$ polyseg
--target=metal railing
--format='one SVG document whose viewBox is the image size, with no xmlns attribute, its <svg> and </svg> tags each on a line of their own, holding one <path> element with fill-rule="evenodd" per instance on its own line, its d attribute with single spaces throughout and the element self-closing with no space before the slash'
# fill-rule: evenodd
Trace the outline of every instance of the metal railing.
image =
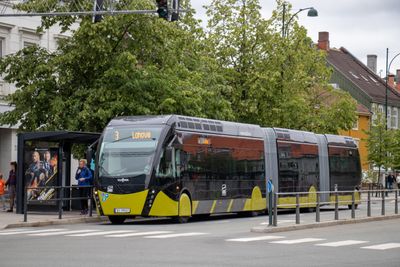
<svg viewBox="0 0 400 267">
<path fill-rule="evenodd" d="M 373 193 L 380 198 L 375 200 L 381 200 L 381 215 L 386 216 L 386 202 L 390 201 L 394 201 L 394 214 L 398 214 L 398 201 L 400 189 L 375 189 L 371 190 L 338 191 L 297 192 L 284 193 L 282 192 L 277 193 L 273 193 L 273 221 L 272 226 L 278 226 L 278 209 L 291 209 L 295 208 L 295 223 L 300 225 L 300 208 L 315 208 L 316 213 L 315 218 L 315 222 L 321 222 L 321 206 L 334 206 L 334 220 L 339 220 L 339 207 L 344 205 L 349 207 L 352 219 L 356 219 L 356 209 L 358 204 L 367 203 L 367 217 L 371 217 L 371 208 Z M 288 197 L 295 198 L 295 203 L 287 203 L 279 204 L 279 203 L 283 197 Z M 301 202 L 299 198 L 305 197 L 309 200 L 311 195 L 317 200 L 314 202 Z M 321 201 L 321 195 L 328 195 L 329 201 Z M 339 200 L 341 195 L 342 196 L 352 197 L 348 200 Z M 389 197 L 389 193 L 394 193 L 394 197 Z M 367 198 L 363 200 L 362 195 L 366 194 Z M 357 194 L 360 199 L 355 199 Z"/>
<path fill-rule="evenodd" d="M 62 219 L 63 211 L 63 201 L 82 200 L 89 200 L 88 207 L 89 216 L 92 217 L 93 211 L 92 206 L 93 190 L 93 186 L 74 186 L 47 186 L 29 187 L 25 187 L 24 198 L 24 222 L 27 222 L 28 208 L 28 204 L 33 203 L 57 202 L 58 212 L 58 219 Z M 28 193 L 31 189 L 34 193 L 40 190 L 47 190 L 45 189 L 51 190 L 51 189 L 55 190 L 50 194 L 54 194 L 55 197 L 52 197 L 48 199 L 28 199 Z M 89 195 L 86 197 L 65 197 L 66 190 L 69 190 L 69 196 L 72 196 L 72 189 L 76 189 L 80 190 L 82 188 L 89 188 Z"/>
</svg>

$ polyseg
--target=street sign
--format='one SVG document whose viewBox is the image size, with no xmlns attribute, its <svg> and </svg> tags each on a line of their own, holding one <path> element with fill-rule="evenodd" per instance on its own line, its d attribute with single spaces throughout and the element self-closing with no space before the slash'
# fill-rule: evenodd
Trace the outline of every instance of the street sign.
<svg viewBox="0 0 400 267">
<path fill-rule="evenodd" d="M 273 180 L 268 180 L 267 185 L 267 189 L 268 193 L 270 193 L 274 191 L 274 187 L 272 181 Z"/>
<path fill-rule="evenodd" d="M 272 216 L 272 192 L 274 191 L 274 187 L 271 179 L 268 179 L 267 182 L 268 201 L 268 208 L 269 226 L 272 226 L 273 219 Z"/>
</svg>

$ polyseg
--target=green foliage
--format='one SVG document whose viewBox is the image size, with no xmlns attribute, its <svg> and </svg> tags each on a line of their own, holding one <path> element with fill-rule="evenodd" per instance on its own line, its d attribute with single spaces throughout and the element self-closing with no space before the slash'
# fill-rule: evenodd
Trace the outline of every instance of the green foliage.
<svg viewBox="0 0 400 267">
<path fill-rule="evenodd" d="M 355 103 L 347 93 L 335 91 L 328 85 L 330 71 L 326 66 L 325 54 L 314 47 L 311 39 L 307 37 L 306 30 L 298 25 L 295 19 L 287 26 L 287 36 L 281 36 L 283 2 L 278 0 L 278 8 L 273 14 L 272 18 L 268 20 L 261 18 L 259 0 L 214 0 L 207 8 L 207 13 L 210 17 L 208 24 L 208 41 L 210 42 L 211 54 L 218 62 L 233 92 L 229 97 L 236 116 L 238 120 L 268 126 L 291 128 L 321 132 L 337 133 L 339 129 L 350 129 L 356 118 L 355 109 Z M 287 18 L 291 16 L 289 8 L 286 14 Z M 335 103 L 329 99 L 334 97 Z"/>
<path fill-rule="evenodd" d="M 173 113 L 221 119 L 233 119 L 229 102 L 220 96 L 229 91 L 229 87 L 223 84 L 223 77 L 213 70 L 217 67 L 213 60 L 202 53 L 203 45 L 199 38 L 200 28 L 195 20 L 189 18 L 179 23 L 169 23 L 159 19 L 155 16 L 141 15 L 127 15 L 115 17 L 107 17 L 100 23 L 93 24 L 90 20 L 83 20 L 71 39 L 61 40 L 57 52 L 51 53 L 39 47 L 29 47 L 0 61 L 0 71 L 5 74 L 4 81 L 16 84 L 18 90 L 8 97 L 9 102 L 15 105 L 15 110 L 4 114 L 0 118 L 2 123 L 12 124 L 21 123 L 21 129 L 31 131 L 39 129 L 48 130 L 66 129 L 84 131 L 101 131 L 109 120 L 115 116 L 128 115 L 165 114 Z"/>
<path fill-rule="evenodd" d="M 372 125 L 370 131 L 367 132 L 368 136 L 367 142 L 368 156 L 368 160 L 380 169 L 384 167 L 387 169 L 393 166 L 393 155 L 389 152 L 393 149 L 394 141 L 393 137 L 395 133 L 391 130 L 386 130 L 386 121 L 382 114 L 378 113 L 377 119 L 374 121 L 374 125 Z"/>
<path fill-rule="evenodd" d="M 57 51 L 51 52 L 39 47 L 29 47 L 0 60 L 0 69 L 5 81 L 16 84 L 18 90 L 6 99 L 16 107 L 13 111 L 0 115 L 0 124 L 19 124 L 22 130 L 56 130 L 101 131 L 112 117 L 128 115 L 167 114 L 171 113 L 254 123 L 266 126 L 283 127 L 336 134 L 339 129 L 350 129 L 355 119 L 355 103 L 347 93 L 333 89 L 328 85 L 330 70 L 326 67 L 325 54 L 314 47 L 304 28 L 299 26 L 294 18 L 290 24 L 285 39 L 281 35 L 282 1 L 278 0 L 278 8 L 270 19 L 261 18 L 259 0 L 213 0 L 207 10 L 209 16 L 208 27 L 204 30 L 194 16 L 188 1 L 183 3 L 183 9 L 190 9 L 179 22 L 169 23 L 153 15 L 129 15 L 107 16 L 99 23 L 92 23 L 91 17 L 48 17 L 42 19 L 42 29 L 58 23 L 67 31 L 75 21 L 80 23 L 71 38 L 60 41 Z M 29 0 L 20 5 L 21 10 L 43 11 L 44 0 Z M 147 0 L 129 1 L 132 9 L 155 8 L 153 1 Z M 61 7 L 54 5 L 53 10 L 61 11 Z M 81 1 L 89 5 L 92 1 Z M 129 2 L 120 1 L 122 6 Z"/>
</svg>

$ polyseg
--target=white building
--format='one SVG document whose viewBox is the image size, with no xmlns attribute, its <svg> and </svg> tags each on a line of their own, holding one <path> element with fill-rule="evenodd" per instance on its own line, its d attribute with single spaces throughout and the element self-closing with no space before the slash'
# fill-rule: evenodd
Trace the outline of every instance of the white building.
<svg viewBox="0 0 400 267">
<path fill-rule="evenodd" d="M 35 31 L 41 22 L 41 17 L 0 17 L 0 56 L 3 57 L 7 55 L 15 53 L 24 47 L 36 44 L 49 50 L 50 51 L 54 51 L 57 47 L 58 39 L 67 37 L 70 34 L 60 34 L 60 27 L 54 27 L 39 34 Z M 0 172 L 4 174 L 8 179 L 9 162 L 17 160 L 17 126 L 0 125 Z M 14 92 L 16 89 L 14 85 L 5 83 L 0 76 L 0 113 L 13 109 L 4 101 L 4 97 L 9 94 Z M 12 13 L 8 4 L 0 2 L 0 13 Z"/>
</svg>

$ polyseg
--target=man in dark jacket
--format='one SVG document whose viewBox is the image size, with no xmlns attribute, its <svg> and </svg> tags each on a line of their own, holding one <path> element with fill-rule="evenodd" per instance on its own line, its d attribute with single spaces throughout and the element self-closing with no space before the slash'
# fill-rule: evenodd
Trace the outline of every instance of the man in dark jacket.
<svg viewBox="0 0 400 267">
<path fill-rule="evenodd" d="M 8 188 L 10 205 L 9 211 L 8 209 L 7 212 L 13 212 L 14 202 L 16 195 L 16 179 L 17 181 L 16 175 L 17 163 L 15 162 L 11 162 L 10 165 L 11 171 L 10 169 L 9 176 L 9 177 L 5 185 L 9 187 Z"/>
<path fill-rule="evenodd" d="M 77 170 L 76 175 L 75 177 L 78 182 L 79 187 L 80 186 L 90 186 L 92 183 L 92 173 L 86 165 L 87 165 L 87 163 L 85 159 L 81 159 L 79 162 L 79 166 Z M 87 214 L 88 210 L 88 203 L 87 199 L 81 199 L 81 214 L 83 215 Z M 86 198 L 89 196 L 90 188 L 86 187 L 80 187 L 79 190 L 80 194 L 79 194 L 81 198 Z"/>
</svg>

